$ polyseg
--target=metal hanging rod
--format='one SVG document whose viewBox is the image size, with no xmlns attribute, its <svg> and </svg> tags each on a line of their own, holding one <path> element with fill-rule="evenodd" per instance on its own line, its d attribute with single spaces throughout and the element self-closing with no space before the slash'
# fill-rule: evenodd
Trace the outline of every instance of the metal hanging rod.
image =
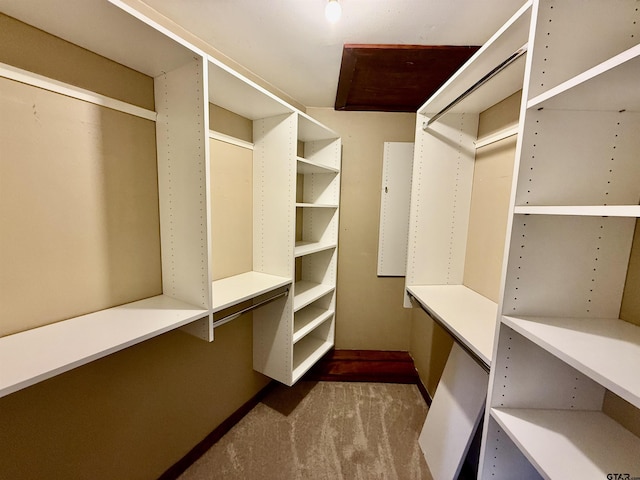
<svg viewBox="0 0 640 480">
<path fill-rule="evenodd" d="M 512 54 L 505 60 L 498 65 L 485 75 L 459 96 L 427 121 L 423 123 L 423 129 L 426 130 L 430 124 L 431 124 L 463 100 L 472 93 L 514 62 L 527 52 L 527 44 L 520 48 Z"/>
<path fill-rule="evenodd" d="M 226 316 L 219 320 L 214 321 L 212 325 L 214 329 L 235 319 L 246 313 L 276 300 L 281 297 L 287 296 L 289 293 L 288 287 L 285 291 L 275 295 L 256 304 L 254 304 L 232 314 Z"/>
<path fill-rule="evenodd" d="M 490 370 L 490 365 L 485 362 L 469 345 L 469 344 L 447 325 L 436 313 L 424 305 L 410 293 L 406 292 L 412 305 L 416 305 L 420 308 L 449 334 L 453 337 L 454 341 L 461 346 L 464 351 L 481 367 L 488 373 Z"/>
</svg>

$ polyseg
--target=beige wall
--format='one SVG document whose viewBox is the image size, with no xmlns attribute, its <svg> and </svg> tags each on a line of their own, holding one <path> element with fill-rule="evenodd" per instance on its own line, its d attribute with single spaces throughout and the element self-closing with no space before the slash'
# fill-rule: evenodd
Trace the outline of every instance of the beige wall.
<svg viewBox="0 0 640 480">
<path fill-rule="evenodd" d="M 341 176 L 341 193 L 336 325 L 336 349 L 409 350 L 411 310 L 403 308 L 404 277 L 377 277 L 377 256 L 383 153 L 384 142 L 414 142 L 415 115 L 406 113 L 341 112 L 330 109 L 308 108 L 307 113 L 342 135 L 343 149 Z"/>
</svg>

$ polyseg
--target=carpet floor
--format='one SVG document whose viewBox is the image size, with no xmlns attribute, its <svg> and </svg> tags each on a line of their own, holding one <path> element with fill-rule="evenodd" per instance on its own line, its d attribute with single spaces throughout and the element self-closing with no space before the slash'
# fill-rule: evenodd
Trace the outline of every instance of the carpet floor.
<svg viewBox="0 0 640 480">
<path fill-rule="evenodd" d="M 259 480 L 432 480 L 417 441 L 428 409 L 416 385 L 401 384 L 300 381 L 293 387 L 277 386 L 266 395 L 264 399 L 184 473 L 180 476 L 180 480 L 226 479 Z"/>
</svg>

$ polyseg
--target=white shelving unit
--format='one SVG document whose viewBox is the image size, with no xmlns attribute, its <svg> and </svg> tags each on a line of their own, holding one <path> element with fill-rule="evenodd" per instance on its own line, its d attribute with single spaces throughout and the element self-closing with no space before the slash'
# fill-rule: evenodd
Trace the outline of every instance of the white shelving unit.
<svg viewBox="0 0 640 480">
<path fill-rule="evenodd" d="M 408 296 L 405 300 L 405 306 L 412 306 L 408 297 L 413 297 L 418 304 L 456 338 L 461 345 L 487 368 L 491 363 L 497 308 L 496 302 L 483 297 L 463 283 L 472 191 L 479 114 L 522 88 L 524 73 L 524 56 L 518 59 L 506 69 L 459 102 L 426 128 L 426 124 L 505 59 L 526 45 L 532 5 L 528 2 L 455 74 L 418 110 L 411 201 L 406 283 Z M 453 310 L 445 305 L 458 306 Z"/>
<path fill-rule="evenodd" d="M 295 231 L 291 237 L 295 247 L 290 250 L 290 259 L 295 261 L 291 271 L 294 279 L 291 316 L 280 324 L 260 322 L 260 337 L 272 339 L 270 347 L 254 348 L 254 365 L 261 365 L 256 369 L 288 385 L 292 385 L 334 345 L 335 291 L 336 287 L 341 147 L 341 142 L 338 135 L 302 113 L 298 113 L 294 145 L 298 144 L 298 152 L 292 164 L 296 173 L 295 212 Z M 282 354 L 274 357 L 272 351 L 278 351 Z"/>
<path fill-rule="evenodd" d="M 586 11 L 583 2 L 534 1 L 526 80 L 523 91 L 524 116 L 521 123 L 510 234 L 505 260 L 503 296 L 499 309 L 499 322 L 489 387 L 479 478 L 607 478 L 611 474 L 623 474 L 633 478 L 640 475 L 640 439 L 620 418 L 640 416 L 640 380 L 636 371 L 640 360 L 640 314 L 624 307 L 626 298 L 636 296 L 627 284 L 634 272 L 630 257 L 640 212 L 640 167 L 637 160 L 640 149 L 640 95 L 637 85 L 640 62 L 640 9 L 637 1 L 591 1 Z M 623 415 L 608 408 L 606 398 L 615 394 L 629 403 Z"/>
<path fill-rule="evenodd" d="M 495 236 L 483 236 L 485 244 L 479 245 L 472 236 L 476 225 L 485 222 L 477 217 L 498 215 L 495 195 L 486 207 L 492 213 L 478 212 L 472 201 L 475 189 L 482 189 L 482 185 L 475 184 L 476 160 L 494 143 L 508 139 L 519 132 L 518 125 L 500 125 L 500 130 L 478 138 L 480 114 L 521 91 L 525 75 L 526 52 L 533 5 L 528 1 L 429 100 L 417 112 L 407 259 L 405 306 L 419 306 L 451 335 L 457 344 L 451 352 L 420 437 L 420 446 L 435 478 L 440 480 L 457 478 L 480 422 L 485 404 L 489 370 L 493 363 L 494 342 L 498 313 L 497 294 L 485 295 L 498 290 L 498 285 L 487 285 L 498 276 L 498 268 L 493 276 L 474 273 L 484 269 L 467 257 L 468 251 L 492 251 L 491 257 L 502 258 L 503 252 L 492 243 Z M 510 58 L 509 65 L 488 79 L 486 75 L 505 63 Z M 503 221 L 508 218 L 506 205 L 510 201 L 508 191 L 504 196 Z M 504 173 L 490 179 L 492 186 L 504 188 L 499 182 Z M 446 452 L 438 452 L 446 444 Z M 474 272 L 469 279 L 467 271 Z"/>
<path fill-rule="evenodd" d="M 155 110 L 8 65 L 0 66 L 2 82 L 25 84 L 71 102 L 86 102 L 155 123 L 157 175 L 159 218 L 162 294 L 70 318 L 55 318 L 34 328 L 0 338 L 0 362 L 11 367 L 0 369 L 0 395 L 5 395 L 106 355 L 179 327 L 211 342 L 216 324 L 212 315 L 246 302 L 262 301 L 271 294 L 293 286 L 296 256 L 322 255 L 331 250 L 335 264 L 339 194 L 340 141 L 337 135 L 196 47 L 119 0 L 64 0 L 24 4 L 1 0 L 1 12 L 153 78 Z M 210 137 L 252 150 L 253 251 L 250 268 L 222 279 L 211 267 L 212 234 L 226 225 L 211 225 Z M 322 348 L 311 348 L 316 340 L 333 345 L 333 303 L 327 304 L 322 295 L 306 302 L 314 304 L 298 322 L 294 339 L 294 296 L 287 294 L 254 310 L 254 368 L 290 384 L 317 359 Z M 296 173 L 298 162 L 307 175 L 314 178 L 304 202 L 332 205 L 315 215 L 316 227 L 305 234 L 306 246 L 295 247 Z M 253 142 L 210 131 L 210 107 L 211 103 L 252 121 Z M 265 356 L 285 366 L 285 374 L 275 373 L 264 361 Z M 306 157 L 299 159 L 295 147 L 297 141 L 305 142 Z M 291 332 L 274 344 L 270 340 L 273 332 Z M 330 239 L 317 232 L 322 222 L 335 238 Z M 326 186 L 323 181 L 328 176 L 333 178 Z M 325 294 L 335 291 L 335 282 Z M 321 316 L 313 310 L 326 310 Z"/>
</svg>

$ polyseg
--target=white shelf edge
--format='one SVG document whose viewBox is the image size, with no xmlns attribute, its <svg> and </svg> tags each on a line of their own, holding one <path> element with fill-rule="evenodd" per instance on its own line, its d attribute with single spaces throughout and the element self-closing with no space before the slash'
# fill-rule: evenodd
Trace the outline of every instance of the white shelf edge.
<svg viewBox="0 0 640 480">
<path fill-rule="evenodd" d="M 309 307 L 307 309 L 303 309 L 295 313 L 298 315 L 306 313 L 315 312 L 313 315 L 304 315 L 309 317 L 304 325 L 294 332 L 293 339 L 293 344 L 295 344 L 310 333 L 330 319 L 334 314 L 333 310 Z M 294 319 L 294 325 L 300 322 Z"/>
<path fill-rule="evenodd" d="M 142 300 L 69 319 L 0 338 L 0 364 L 12 367 L 0 369 L 0 397 L 7 395 L 47 379 L 177 328 L 184 326 L 209 314 L 208 310 L 179 301 L 164 295 L 159 295 Z"/>
<path fill-rule="evenodd" d="M 210 130 L 209 134 L 209 138 L 240 147 L 251 150 L 254 150 L 254 143 L 250 142 L 233 137 L 216 131 Z"/>
<path fill-rule="evenodd" d="M 294 313 L 313 302 L 335 290 L 335 286 L 305 281 L 299 281 L 294 283 Z"/>
<path fill-rule="evenodd" d="M 212 282 L 213 298 L 213 304 L 212 313 L 215 313 L 274 290 L 291 284 L 292 280 L 289 278 L 272 275 L 259 272 L 251 271 Z"/>
<path fill-rule="evenodd" d="M 582 206 L 561 206 L 555 205 L 551 206 L 533 205 L 521 205 L 514 207 L 514 214 L 537 215 L 581 216 L 640 217 L 640 206 L 636 205 L 604 205 Z"/>
<path fill-rule="evenodd" d="M 304 142 L 313 141 L 337 139 L 341 137 L 334 131 L 325 126 L 312 117 L 305 113 L 298 110 L 298 139 Z"/>
<path fill-rule="evenodd" d="M 489 368 L 492 360 L 494 339 L 497 320 L 497 304 L 463 285 L 412 285 L 406 287 L 407 291 L 425 310 L 435 320 L 440 324 L 455 338 L 457 342 L 477 359 L 483 363 L 485 368 Z"/>
<path fill-rule="evenodd" d="M 338 208 L 338 204 L 324 204 L 304 203 L 296 203 L 296 208 L 330 208 L 328 209 L 334 208 L 332 209 Z"/>
<path fill-rule="evenodd" d="M 640 362 L 640 327 L 619 319 L 583 318 L 556 318 L 521 316 L 502 316 L 502 322 L 523 336 L 634 405 L 640 409 L 640 379 L 635 368 Z M 625 364 L 629 371 L 624 371 Z"/>
<path fill-rule="evenodd" d="M 306 159 L 298 156 L 297 158 L 298 166 L 298 173 L 302 173 L 305 174 L 310 173 L 331 174 L 335 174 L 339 173 L 339 169 L 321 164 L 317 162 Z"/>
<path fill-rule="evenodd" d="M 294 253 L 295 258 L 335 248 L 338 246 L 334 243 L 312 242 L 296 242 Z"/>
<path fill-rule="evenodd" d="M 79 100 L 128 114 L 155 122 L 157 117 L 156 112 L 78 87 L 31 72 L 8 65 L 0 63 L 0 77 L 19 82 L 45 90 Z"/>
<path fill-rule="evenodd" d="M 292 379 L 294 383 L 299 379 L 325 354 L 333 347 L 333 342 L 316 338 L 308 335 L 294 346 Z"/>
<path fill-rule="evenodd" d="M 601 63 L 547 91 L 527 101 L 527 109 L 534 109 L 544 107 L 544 103 L 553 98 L 558 97 L 576 87 L 586 83 L 602 74 L 612 70 L 635 58 L 640 57 L 640 45 L 637 45 Z"/>
<path fill-rule="evenodd" d="M 544 478 L 607 478 L 607 474 L 613 472 L 628 472 L 634 475 L 640 472 L 640 439 L 600 411 L 491 408 L 491 415 Z"/>
<path fill-rule="evenodd" d="M 475 145 L 476 149 L 481 148 L 516 135 L 518 134 L 519 126 L 518 124 L 502 129 L 490 135 L 480 138 L 476 140 Z"/>
</svg>

